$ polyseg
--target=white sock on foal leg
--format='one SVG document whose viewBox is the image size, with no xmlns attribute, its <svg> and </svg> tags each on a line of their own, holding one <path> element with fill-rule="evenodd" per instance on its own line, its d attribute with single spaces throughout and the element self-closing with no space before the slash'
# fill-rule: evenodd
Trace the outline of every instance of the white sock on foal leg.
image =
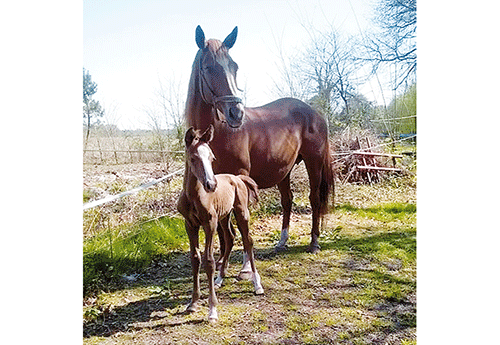
<svg viewBox="0 0 500 345">
<path fill-rule="evenodd" d="M 217 307 L 211 307 L 209 311 L 208 321 L 211 322 L 217 322 L 218 320 L 218 314 L 216 308 Z"/>
<path fill-rule="evenodd" d="M 241 271 L 242 272 L 251 272 L 251 266 L 250 262 L 248 258 L 248 255 L 245 251 L 243 254 L 243 265 Z"/>
<path fill-rule="evenodd" d="M 252 281 L 253 281 L 255 292 L 255 294 L 260 295 L 264 293 L 264 290 L 261 284 L 261 280 L 260 276 L 257 271 L 255 271 Z"/>
</svg>

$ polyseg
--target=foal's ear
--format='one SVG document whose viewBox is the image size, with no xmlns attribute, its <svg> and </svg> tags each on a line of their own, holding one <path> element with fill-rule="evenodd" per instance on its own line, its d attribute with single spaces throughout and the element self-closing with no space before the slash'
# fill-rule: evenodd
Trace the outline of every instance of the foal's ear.
<svg viewBox="0 0 500 345">
<path fill-rule="evenodd" d="M 187 149 L 191 145 L 193 141 L 196 136 L 195 131 L 193 127 L 190 127 L 187 131 L 185 135 L 185 141 L 186 147 Z"/>
<path fill-rule="evenodd" d="M 196 41 L 197 45 L 200 49 L 204 49 L 205 47 L 205 36 L 203 31 L 200 25 L 199 24 L 196 28 Z"/>
<path fill-rule="evenodd" d="M 233 30 L 226 38 L 223 43 L 227 48 L 228 49 L 232 48 L 236 40 L 238 32 L 238 27 L 236 26 Z"/>
<path fill-rule="evenodd" d="M 210 143 L 208 142 L 212 141 L 214 132 L 214 128 L 212 124 L 210 124 L 206 131 L 201 135 L 200 141 L 206 143 Z"/>
</svg>

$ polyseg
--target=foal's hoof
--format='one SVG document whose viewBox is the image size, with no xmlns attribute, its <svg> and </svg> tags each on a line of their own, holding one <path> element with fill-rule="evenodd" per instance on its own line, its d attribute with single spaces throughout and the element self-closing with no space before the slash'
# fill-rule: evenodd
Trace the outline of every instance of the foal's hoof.
<svg viewBox="0 0 500 345">
<path fill-rule="evenodd" d="M 199 308 L 198 305 L 190 303 L 187 307 L 185 312 L 188 313 L 192 313 L 197 312 Z"/>
<path fill-rule="evenodd" d="M 241 271 L 237 277 L 238 280 L 251 280 L 253 278 L 253 274 L 252 271 L 247 272 L 245 271 Z"/>
<path fill-rule="evenodd" d="M 222 285 L 223 281 L 223 278 L 219 276 L 214 280 L 214 287 L 215 289 L 219 289 Z"/>
<path fill-rule="evenodd" d="M 257 289 L 256 288 L 255 293 L 257 295 L 263 295 L 264 293 L 264 289 L 261 287 Z"/>
<path fill-rule="evenodd" d="M 208 321 L 212 324 L 217 323 L 218 319 L 218 314 L 216 309 L 214 308 L 209 311 Z"/>
</svg>

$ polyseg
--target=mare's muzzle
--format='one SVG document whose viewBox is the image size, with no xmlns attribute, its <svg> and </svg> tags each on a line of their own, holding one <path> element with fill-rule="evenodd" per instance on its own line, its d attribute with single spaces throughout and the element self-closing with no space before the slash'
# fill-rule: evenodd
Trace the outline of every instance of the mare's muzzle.
<svg viewBox="0 0 500 345">
<path fill-rule="evenodd" d="M 229 126 L 233 128 L 237 128 L 241 126 L 245 113 L 241 98 L 234 96 L 224 96 L 216 98 L 216 103 L 218 107 L 224 116 L 225 120 Z"/>
</svg>

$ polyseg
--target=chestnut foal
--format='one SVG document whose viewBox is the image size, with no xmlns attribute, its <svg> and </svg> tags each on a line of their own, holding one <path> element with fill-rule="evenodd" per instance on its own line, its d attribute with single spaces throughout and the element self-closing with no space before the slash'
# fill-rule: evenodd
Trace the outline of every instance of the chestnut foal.
<svg viewBox="0 0 500 345">
<path fill-rule="evenodd" d="M 202 262 L 208 278 L 209 297 L 209 322 L 216 322 L 218 318 L 216 307 L 218 303 L 215 292 L 215 288 L 221 285 L 226 272 L 228 259 L 231 251 L 234 237 L 229 228 L 230 214 L 233 210 L 242 237 L 244 250 L 248 255 L 252 271 L 252 279 L 256 294 L 264 294 L 258 272 L 255 267 L 253 252 L 253 242 L 249 234 L 248 223 L 249 219 L 248 202 L 257 199 L 257 185 L 250 177 L 242 175 L 220 174 L 214 175 L 212 168 L 212 162 L 215 158 L 208 144 L 213 138 L 214 129 L 211 124 L 203 134 L 191 127 L 185 134 L 186 154 L 186 165 L 183 189 L 177 205 L 178 210 L 185 217 L 185 227 L 189 238 L 193 278 L 193 288 L 192 299 L 186 311 L 193 312 L 197 310 L 200 297 L 199 266 Z M 221 248 L 223 259 L 216 282 L 214 282 L 215 264 L 213 253 L 213 243 L 218 223 L 223 229 L 225 241 L 225 248 Z M 203 257 L 200 256 L 199 245 L 199 231 L 200 225 L 205 232 L 205 246 Z"/>
</svg>

